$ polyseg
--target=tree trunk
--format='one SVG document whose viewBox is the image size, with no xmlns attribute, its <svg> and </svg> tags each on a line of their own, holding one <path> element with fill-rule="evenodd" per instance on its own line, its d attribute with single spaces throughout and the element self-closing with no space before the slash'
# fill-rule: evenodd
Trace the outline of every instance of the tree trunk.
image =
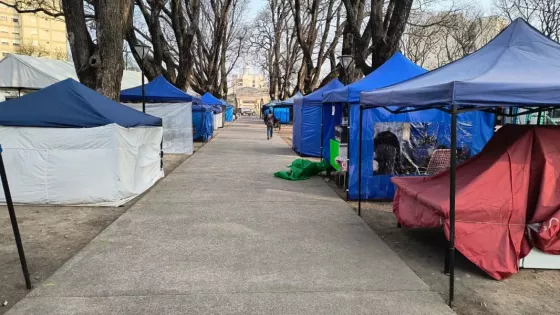
<svg viewBox="0 0 560 315">
<path fill-rule="evenodd" d="M 131 22 L 131 0 L 98 0 L 95 5 L 96 43 L 92 40 L 87 28 L 83 1 L 62 0 L 62 6 L 65 13 L 65 20 L 71 52 L 78 77 L 83 84 L 114 100 L 119 100 L 124 65 L 123 60 L 123 39 L 126 25 Z"/>
</svg>

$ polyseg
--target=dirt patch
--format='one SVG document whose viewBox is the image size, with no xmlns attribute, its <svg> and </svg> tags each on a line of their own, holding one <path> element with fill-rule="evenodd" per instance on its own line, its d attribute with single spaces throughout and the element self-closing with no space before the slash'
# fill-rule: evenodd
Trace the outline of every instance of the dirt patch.
<svg viewBox="0 0 560 315">
<path fill-rule="evenodd" d="M 539 270 L 523 269 L 517 274 L 508 279 L 501 281 L 493 280 L 459 253 L 456 260 L 455 289 L 455 299 L 454 308 L 458 315 L 486 315 L 490 314 L 527 315 L 558 314 L 560 305 L 560 272 L 552 270 Z M 448 299 L 449 277 L 443 274 L 445 252 L 447 248 L 447 241 L 441 229 L 414 229 L 398 228 L 396 219 L 392 211 L 392 202 L 363 202 L 362 207 L 362 218 L 405 262 L 433 291 L 439 293 L 444 300 Z M 329 180 L 329 184 L 343 199 L 345 195 L 341 189 L 337 188 L 333 180 Z M 357 211 L 358 206 L 357 202 L 348 202 Z"/>
<path fill-rule="evenodd" d="M 45 206 L 15 206 L 16 213 L 33 285 L 35 287 L 48 277 L 96 236 L 132 206 L 141 196 L 121 207 L 116 208 L 102 207 L 67 207 Z M 13 305 L 27 294 L 11 226 L 6 206 L 0 206 L 0 314 L 4 313 Z M 166 175 L 170 174 L 175 168 L 189 157 L 185 155 L 167 154 L 164 157 L 164 171 Z M 204 144 L 195 142 L 195 151 Z M 6 301 L 8 306 L 1 306 Z"/>
</svg>

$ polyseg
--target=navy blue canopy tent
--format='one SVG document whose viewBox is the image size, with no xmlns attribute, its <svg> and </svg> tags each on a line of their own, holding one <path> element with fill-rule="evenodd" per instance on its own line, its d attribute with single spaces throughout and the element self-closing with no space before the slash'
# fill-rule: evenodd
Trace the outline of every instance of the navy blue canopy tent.
<svg viewBox="0 0 560 315">
<path fill-rule="evenodd" d="M 153 103 L 185 102 L 191 102 L 198 104 L 202 101 L 197 97 L 190 95 L 171 84 L 161 75 L 156 78 L 144 86 L 145 96 L 146 102 Z M 120 97 L 120 101 L 125 102 L 142 102 L 142 85 L 121 91 Z"/>
<path fill-rule="evenodd" d="M 323 107 L 322 100 L 323 94 L 331 90 L 340 88 L 344 86 L 338 79 L 334 79 L 324 86 L 309 94 L 300 98 L 295 98 L 293 108 L 293 149 L 302 156 L 307 156 L 320 157 L 322 149 L 322 131 Z"/>
<path fill-rule="evenodd" d="M 213 135 L 214 126 L 213 125 L 213 114 L 211 106 L 201 105 L 193 105 L 192 109 L 193 125 L 193 140 L 200 141 L 207 141 L 211 139 Z"/>
<path fill-rule="evenodd" d="M 516 115 L 511 109 L 515 107 L 522 109 L 518 114 L 544 111 L 560 106 L 560 45 L 540 33 L 521 19 L 517 19 L 486 45 L 475 53 L 421 76 L 393 86 L 361 94 L 361 114 L 373 107 L 382 107 L 394 113 L 401 113 L 414 107 L 415 110 L 437 108 L 450 114 L 451 150 L 451 159 L 449 175 L 449 206 L 448 210 L 449 242 L 450 284 L 449 303 L 453 301 L 454 276 L 453 261 L 455 245 L 455 211 L 457 144 L 459 140 L 457 129 L 458 123 L 458 113 L 477 110 L 492 112 L 508 115 Z M 510 107 L 510 112 L 501 113 L 500 107 Z M 362 136 L 361 146 L 372 140 Z M 364 158 L 358 163 L 364 165 L 371 162 Z M 361 210 L 360 203 L 357 211 Z"/>
<path fill-rule="evenodd" d="M 350 104 L 349 122 L 351 131 L 357 129 L 357 118 L 360 93 L 363 91 L 370 91 L 374 89 L 391 85 L 411 78 L 426 72 L 426 70 L 413 63 L 399 52 L 397 52 L 388 60 L 382 65 L 374 71 L 360 80 L 342 88 L 326 92 L 323 96 L 323 101 L 324 105 L 331 105 L 323 107 L 323 148 L 322 157 L 329 162 L 330 156 L 329 144 L 330 139 L 334 139 L 334 128 L 341 123 L 344 109 L 346 104 Z M 352 148 L 352 143 L 350 143 L 348 148 Z M 349 139 L 357 141 L 357 136 L 356 139 Z M 350 159 L 351 164 L 353 159 Z M 357 145 L 353 147 L 357 148 Z"/>
<path fill-rule="evenodd" d="M 206 92 L 201 98 L 202 102 L 207 105 L 215 105 L 219 106 L 223 105 L 222 101 L 217 98 L 210 93 L 208 92 Z"/>
<path fill-rule="evenodd" d="M 64 128 L 86 128 L 103 126 L 114 123 L 123 127 L 154 126 L 162 126 L 162 119 L 141 112 L 112 100 L 71 79 L 66 79 L 36 92 L 0 104 L 0 125 L 7 126 Z M 47 101 L 49 106 L 44 106 Z"/>
<path fill-rule="evenodd" d="M 376 134 L 380 134 L 392 128 L 392 133 L 398 135 L 403 125 L 409 134 L 405 134 L 407 145 L 407 151 L 398 148 L 398 152 L 406 156 L 406 160 L 395 159 L 403 175 L 422 168 L 425 160 L 425 155 L 432 150 L 426 139 L 443 146 L 449 146 L 449 115 L 435 109 L 427 111 L 415 112 L 399 115 L 393 115 L 383 109 L 373 109 L 363 113 L 363 136 L 371 140 L 362 146 L 362 159 L 373 161 L 376 148 L 373 140 Z M 331 137 L 324 139 L 328 141 L 334 137 L 334 126 L 340 122 L 342 109 L 344 105 L 340 102 L 350 103 L 350 126 L 348 180 L 348 199 L 354 200 L 358 199 L 359 124 L 360 124 L 359 96 L 362 91 L 369 91 L 395 84 L 417 76 L 426 73 L 426 70 L 416 65 L 400 53 L 396 53 L 380 67 L 361 80 L 343 88 L 326 93 L 323 98 L 324 102 L 332 102 L 337 115 L 329 116 L 333 119 L 323 126 L 329 128 L 322 133 Z M 492 114 L 473 112 L 463 114 L 458 117 L 461 122 L 461 145 L 468 149 L 467 155 L 472 155 L 478 153 L 493 134 L 494 119 Z M 390 180 L 392 174 L 384 174 L 383 170 L 379 172 L 375 171 L 373 163 L 365 163 L 362 168 L 362 199 L 388 199 L 393 197 L 396 189 Z M 323 150 L 323 156 L 328 159 L 328 151 Z M 406 163 L 413 165 L 402 166 Z M 382 142 L 378 136 L 377 141 Z"/>
</svg>

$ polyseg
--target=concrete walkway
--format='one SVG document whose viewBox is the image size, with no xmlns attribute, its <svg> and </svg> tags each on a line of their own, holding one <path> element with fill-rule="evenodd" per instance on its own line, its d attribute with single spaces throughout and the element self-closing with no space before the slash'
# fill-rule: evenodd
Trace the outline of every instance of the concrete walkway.
<svg viewBox="0 0 560 315">
<path fill-rule="evenodd" d="M 174 171 L 53 275 L 10 310 L 7 314 L 256 314 L 408 314 L 453 314 L 439 297 L 418 278 L 320 178 L 297 182 L 290 182 L 273 178 L 273 172 L 282 169 L 296 157 L 278 136 L 267 142 L 264 127 L 260 120 L 242 119 L 220 132 L 218 136 Z"/>
</svg>

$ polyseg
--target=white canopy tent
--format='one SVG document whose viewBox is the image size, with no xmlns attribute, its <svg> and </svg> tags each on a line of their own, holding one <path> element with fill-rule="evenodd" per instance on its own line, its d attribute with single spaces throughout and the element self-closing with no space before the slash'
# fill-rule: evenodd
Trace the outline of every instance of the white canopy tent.
<svg viewBox="0 0 560 315">
<path fill-rule="evenodd" d="M 144 192 L 163 176 L 160 154 L 163 133 L 162 120 L 124 106 L 105 97 L 71 79 L 67 79 L 36 92 L 0 104 L 0 137 L 2 144 L 4 161 L 14 202 L 26 204 L 91 205 L 100 206 L 119 206 Z M 0 194 L 0 202 L 5 202 L 4 196 Z"/>
<path fill-rule="evenodd" d="M 146 103 L 146 113 L 162 119 L 163 123 L 163 152 L 171 154 L 193 154 L 193 136 L 192 113 L 192 103 Z M 124 104 L 142 112 L 142 104 L 134 103 L 124 103 Z"/>
<path fill-rule="evenodd" d="M 25 90 L 36 90 L 44 88 L 53 84 L 69 78 L 79 81 L 73 63 L 67 61 L 13 54 L 9 54 L 0 61 L 0 101 L 4 100 L 6 96 L 17 96 L 25 94 Z M 124 70 L 120 88 L 124 89 L 140 85 L 142 77 L 140 72 Z"/>
</svg>

